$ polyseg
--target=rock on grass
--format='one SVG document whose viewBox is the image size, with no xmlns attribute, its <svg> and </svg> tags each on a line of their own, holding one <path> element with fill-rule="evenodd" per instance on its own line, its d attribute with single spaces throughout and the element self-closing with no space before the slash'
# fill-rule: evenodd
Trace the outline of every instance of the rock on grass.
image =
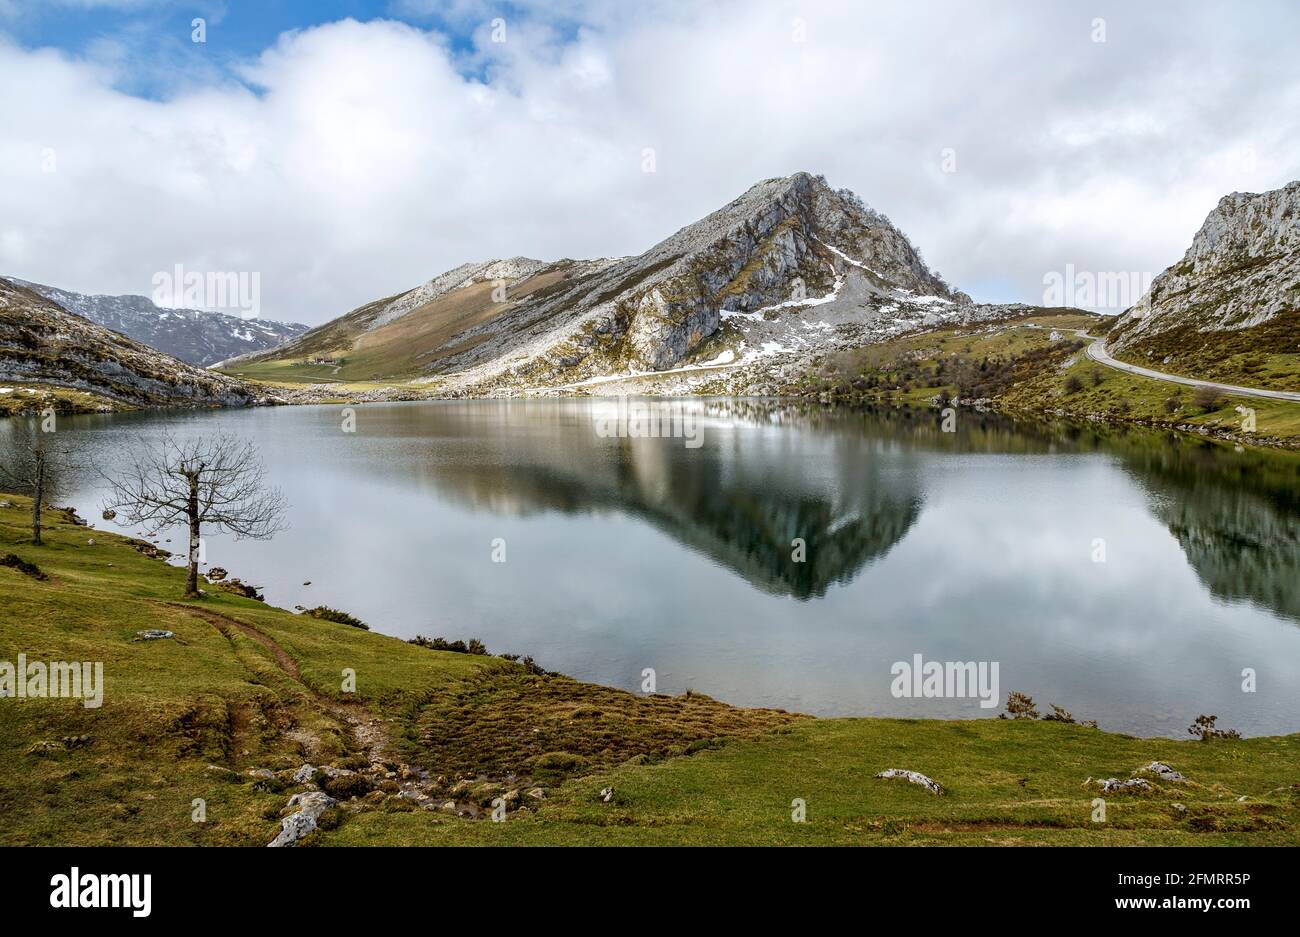
<svg viewBox="0 0 1300 937">
<path fill-rule="evenodd" d="M 942 786 L 932 779 L 920 773 L 904 769 L 890 768 L 875 774 L 876 778 L 885 779 L 902 778 L 912 783 L 923 787 L 935 795 L 940 795 L 944 792 Z"/>
<path fill-rule="evenodd" d="M 288 802 L 288 807 L 297 807 L 299 811 L 281 820 L 282 830 L 268 846 L 273 847 L 282 847 L 294 844 L 316 829 L 322 814 L 337 802 L 332 798 L 318 790 L 293 795 Z"/>
</svg>

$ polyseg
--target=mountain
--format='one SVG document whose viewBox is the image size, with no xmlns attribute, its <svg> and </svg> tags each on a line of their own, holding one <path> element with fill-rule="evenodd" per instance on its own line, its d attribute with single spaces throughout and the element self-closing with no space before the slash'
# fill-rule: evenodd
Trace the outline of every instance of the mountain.
<svg viewBox="0 0 1300 937">
<path fill-rule="evenodd" d="M 761 182 L 722 208 L 634 257 L 546 262 L 521 257 L 460 266 L 406 292 L 369 303 L 270 352 L 255 353 L 222 365 L 233 374 L 303 381 L 413 379 L 447 395 L 511 394 L 541 389 L 573 389 L 632 379 L 737 377 L 737 389 L 750 389 L 783 367 L 810 356 L 939 323 L 998 317 L 1002 307 L 978 307 L 931 271 L 901 231 L 849 191 L 832 189 L 822 177 L 798 173 Z"/>
<path fill-rule="evenodd" d="M 12 278 L 12 282 L 31 289 L 77 315 L 157 349 L 188 363 L 205 367 L 240 354 L 270 349 L 306 331 L 307 325 L 241 317 L 217 312 L 159 307 L 147 297 L 136 295 L 89 295 Z"/>
<path fill-rule="evenodd" d="M 32 290 L 8 280 L 0 279 L 0 381 L 47 384 L 93 394 L 116 402 L 133 405 L 244 405 L 254 402 L 254 395 L 247 384 L 224 375 L 196 367 L 84 319 Z"/>
<path fill-rule="evenodd" d="M 1295 364 L 1300 348 L 1300 180 L 1266 193 L 1233 193 L 1222 198 L 1208 216 L 1181 260 L 1156 277 L 1147 293 L 1117 320 L 1108 337 L 1108 348 L 1118 356 L 1141 362 L 1157 361 L 1192 376 L 1287 389 L 1300 388 L 1300 370 Z"/>
</svg>

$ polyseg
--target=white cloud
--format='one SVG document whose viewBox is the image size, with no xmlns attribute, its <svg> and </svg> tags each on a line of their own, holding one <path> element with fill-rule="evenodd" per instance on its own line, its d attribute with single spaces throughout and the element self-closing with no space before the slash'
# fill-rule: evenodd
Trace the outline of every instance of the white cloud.
<svg viewBox="0 0 1300 937">
<path fill-rule="evenodd" d="M 1284 5 L 1147 5 L 1107 17 L 1107 43 L 1091 42 L 1091 19 L 1072 5 L 902 4 L 736 2 L 721 6 L 660 4 L 623 16 L 573 3 L 565 13 L 588 26 L 564 37 L 537 16 L 510 22 L 506 44 L 491 43 L 486 17 L 467 56 L 439 34 L 391 21 L 339 22 L 287 34 L 229 79 L 217 68 L 160 102 L 118 92 L 133 58 L 86 60 L 0 41 L 0 81 L 7 97 L 0 135 L 0 272 L 80 290 L 148 293 L 153 272 L 173 268 L 260 271 L 263 315 L 316 323 L 468 260 L 523 254 L 547 258 L 639 252 L 764 178 L 803 169 L 824 174 L 891 216 L 950 280 L 983 298 L 1039 300 L 1048 270 L 1158 271 L 1178 257 L 1222 193 L 1273 188 L 1300 176 L 1300 65 L 1288 48 L 1298 17 Z M 657 173 L 641 172 L 642 148 L 655 148 Z M 940 171 L 945 147 L 956 150 L 957 173 Z M 795 18 L 803 19 L 806 41 L 794 42 Z"/>
</svg>

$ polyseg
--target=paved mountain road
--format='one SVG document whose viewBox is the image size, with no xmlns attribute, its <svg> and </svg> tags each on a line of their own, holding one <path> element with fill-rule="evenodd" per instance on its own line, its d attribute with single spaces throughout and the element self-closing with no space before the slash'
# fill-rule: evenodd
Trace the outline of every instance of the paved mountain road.
<svg viewBox="0 0 1300 937">
<path fill-rule="evenodd" d="M 1103 365 L 1132 374 L 1193 387 L 1208 387 L 1227 394 L 1294 401 L 1300 403 L 1300 391 L 1286 391 L 1246 387 L 1200 380 L 1180 375 L 1170 374 L 1116 360 L 1109 355 L 1104 346 L 1104 339 L 1089 336 L 1083 329 L 1074 333 L 1082 338 L 1091 340 L 1086 350 L 1089 358 Z"/>
</svg>

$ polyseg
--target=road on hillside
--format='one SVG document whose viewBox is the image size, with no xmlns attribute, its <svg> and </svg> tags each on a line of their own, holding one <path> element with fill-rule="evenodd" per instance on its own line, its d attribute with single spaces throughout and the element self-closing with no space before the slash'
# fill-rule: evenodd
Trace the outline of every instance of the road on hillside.
<svg viewBox="0 0 1300 937">
<path fill-rule="evenodd" d="M 1074 334 L 1091 342 L 1086 349 L 1089 358 L 1099 363 L 1124 372 L 1155 379 L 1195 387 L 1208 387 L 1227 394 L 1300 402 L 1300 391 L 1285 391 L 1247 387 L 1211 382 L 1178 375 L 1170 374 L 1116 360 L 1109 355 L 1104 346 L 1104 340 L 1090 336 L 1082 329 Z"/>
</svg>

